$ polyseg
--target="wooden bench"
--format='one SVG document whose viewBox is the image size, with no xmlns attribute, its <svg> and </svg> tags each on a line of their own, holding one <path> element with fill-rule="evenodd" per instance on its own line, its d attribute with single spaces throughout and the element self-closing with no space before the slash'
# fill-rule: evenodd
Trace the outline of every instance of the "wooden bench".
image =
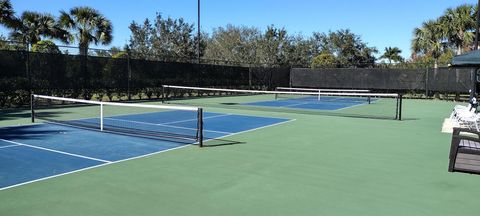
<svg viewBox="0 0 480 216">
<path fill-rule="evenodd" d="M 451 172 L 462 172 L 476 174 L 480 174 L 480 132 L 473 130 L 465 128 L 453 128 L 451 146 L 449 159 L 450 159 L 448 171 Z"/>
</svg>

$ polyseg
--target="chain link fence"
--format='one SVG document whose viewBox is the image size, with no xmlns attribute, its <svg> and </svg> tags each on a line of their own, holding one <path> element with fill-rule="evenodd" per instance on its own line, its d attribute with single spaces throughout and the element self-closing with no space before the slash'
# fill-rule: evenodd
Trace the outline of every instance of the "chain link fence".
<svg viewBox="0 0 480 216">
<path fill-rule="evenodd" d="M 291 86 L 300 87 L 323 88 L 360 89 L 367 89 L 382 92 L 391 92 L 420 93 L 426 96 L 430 96 L 436 94 L 461 94 L 468 93 L 470 89 L 473 89 L 474 77 L 474 70 L 470 69 L 453 69 L 449 68 L 425 69 L 397 69 L 375 68 L 366 69 L 356 68 L 311 69 L 307 68 L 293 68 L 291 71 Z"/>
<path fill-rule="evenodd" d="M 118 58 L 108 57 L 42 53 L 38 52 L 30 52 L 19 50 L 0 50 L 0 66 L 2 70 L 0 74 L 0 107 L 15 107 L 29 104 L 29 93 L 33 93 L 67 97 L 100 100 L 111 100 L 154 99 L 161 97 L 161 85 L 168 84 L 191 86 L 206 86 L 228 88 L 257 89 L 271 89 L 279 85 L 288 85 L 290 68 L 271 68 L 236 66 L 205 64 L 200 64 L 184 62 L 151 61 L 139 59 L 133 59 L 127 54 Z"/>
</svg>

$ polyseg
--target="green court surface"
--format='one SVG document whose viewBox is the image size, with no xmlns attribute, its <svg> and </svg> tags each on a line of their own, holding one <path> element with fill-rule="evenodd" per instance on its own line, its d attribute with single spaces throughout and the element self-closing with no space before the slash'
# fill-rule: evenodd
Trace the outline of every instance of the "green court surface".
<svg viewBox="0 0 480 216">
<path fill-rule="evenodd" d="M 480 176 L 447 172 L 450 135 L 440 133 L 441 125 L 455 103 L 431 100 L 404 100 L 404 121 L 358 118 L 240 109 L 206 108 L 207 111 L 296 119 L 291 122 L 236 135 L 210 143 L 210 147 L 200 148 L 192 146 L 58 177 L 0 191 L 0 215 L 10 216 L 17 215 L 238 215 L 477 215 L 480 209 L 478 202 Z M 20 111 L 2 111 L 0 118 L 2 126 L 29 123 L 28 110 Z M 223 142 L 237 143 L 232 145 L 221 145 Z"/>
</svg>

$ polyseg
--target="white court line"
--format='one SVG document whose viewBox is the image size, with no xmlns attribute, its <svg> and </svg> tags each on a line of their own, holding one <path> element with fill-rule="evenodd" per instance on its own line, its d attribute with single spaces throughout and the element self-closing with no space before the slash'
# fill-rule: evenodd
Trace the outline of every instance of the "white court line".
<svg viewBox="0 0 480 216">
<path fill-rule="evenodd" d="M 153 155 L 161 153 L 178 149 L 186 147 L 191 145 L 184 145 L 177 147 L 160 151 L 151 153 L 149 154 L 139 156 L 125 159 L 107 163 L 105 163 L 89 167 L 59 174 L 46 177 L 37 179 L 30 181 L 25 182 L 1 188 L 0 187 L 0 191 L 28 184 L 45 180 L 70 174 L 79 172 L 96 168 L 112 164 L 119 163 L 125 161 L 136 159 Z"/>
<path fill-rule="evenodd" d="M 358 104 L 349 106 L 346 106 L 342 108 L 336 109 L 334 110 L 342 110 L 351 108 L 359 106 L 362 106 L 367 104 L 369 103 L 362 103 Z"/>
<path fill-rule="evenodd" d="M 191 128 L 178 126 L 170 125 L 165 125 L 164 123 L 158 124 L 153 123 L 143 122 L 128 120 L 119 119 L 111 118 L 106 117 L 106 118 L 103 119 L 108 119 L 116 121 L 130 122 L 138 124 L 150 125 L 155 126 L 162 126 L 174 128 L 177 128 L 191 130 L 198 130 L 195 128 Z M 231 134 L 228 132 L 219 131 L 211 130 L 206 130 L 204 129 L 203 131 L 219 133 L 227 134 Z"/>
<path fill-rule="evenodd" d="M 275 126 L 280 125 L 286 123 L 295 121 L 297 119 L 289 119 L 289 120 L 273 124 L 260 127 L 251 129 L 249 130 L 242 131 L 219 137 L 215 138 L 211 138 L 211 139 L 204 140 L 204 142 L 207 142 L 211 140 L 220 139 L 231 136 L 244 133 L 253 131 L 261 129 Z M 197 142 L 193 144 L 198 144 L 198 142 Z M 274 118 L 273 116 L 272 118 Z"/>
<path fill-rule="evenodd" d="M 14 147 L 19 146 L 21 145 L 13 144 L 15 145 L 11 145 L 1 146 L 0 149 Z"/>
<path fill-rule="evenodd" d="M 109 161 L 91 157 L 85 156 L 67 152 L 50 149 L 36 146 L 26 144 L 8 140 L 2 139 L 0 137 L 0 140 L 6 142 L 22 146 L 38 149 L 57 153 L 71 156 L 76 157 L 92 160 L 101 162 L 106 163 L 110 163 L 113 161 Z"/>
<path fill-rule="evenodd" d="M 68 172 L 55 175 L 29 181 L 1 188 L 0 187 L 0 191 L 20 186 L 49 179 L 66 175 L 79 172 L 88 170 L 105 166 L 122 162 L 137 159 L 155 155 L 158 154 L 175 150 L 187 147 L 198 143 L 194 143 L 189 145 L 184 145 L 177 147 L 159 151 L 158 152 L 154 152 L 147 154 L 121 160 L 111 162 L 89 167 Z M 294 121 L 297 119 L 289 119 L 291 120 L 281 122 L 274 124 L 256 128 L 227 135 L 215 138 L 204 140 L 207 141 L 213 140 L 215 139 L 219 139 L 235 135 L 260 129 L 274 126 Z M 279 118 L 277 119 L 281 119 L 283 118 Z"/>
<path fill-rule="evenodd" d="M 306 102 L 302 103 L 293 104 L 281 106 L 278 107 L 291 107 L 301 109 L 319 110 L 325 110 L 325 109 L 307 108 L 295 107 L 295 106 L 307 104 L 309 104 L 312 102 Z M 346 106 L 342 108 L 335 109 L 332 111 L 342 110 L 354 107 L 363 105 L 368 104 L 368 102 L 365 102 L 361 103 L 353 105 Z M 331 103 L 342 104 L 342 103 L 339 103 L 335 101 L 337 100 L 333 100 L 329 101 L 326 101 L 326 103 L 331 102 Z M 376 100 L 369 102 L 372 103 L 373 103 L 379 99 L 374 99 Z M 348 102 L 343 103 L 348 105 Z M 321 102 L 322 102 L 322 100 L 318 100 Z M 318 104 L 316 103 L 311 103 L 314 104 Z"/>
<path fill-rule="evenodd" d="M 312 102 L 303 102 L 304 103 L 289 104 L 291 105 L 279 106 L 282 107 L 291 107 L 300 105 L 309 104 Z"/>
<path fill-rule="evenodd" d="M 196 121 L 199 119 L 189 119 L 185 120 L 182 120 L 170 122 L 164 123 L 162 124 L 171 124 L 185 122 L 192 121 Z M 234 115 L 232 114 L 220 114 L 222 115 L 218 115 L 206 117 L 202 118 L 204 119 L 208 119 L 220 117 Z"/>
<path fill-rule="evenodd" d="M 354 105 L 341 108 L 335 110 L 342 110 L 351 108 L 359 106 L 367 105 L 368 103 L 369 102 L 366 102 L 362 103 Z M 371 101 L 370 104 L 375 103 Z"/>
</svg>

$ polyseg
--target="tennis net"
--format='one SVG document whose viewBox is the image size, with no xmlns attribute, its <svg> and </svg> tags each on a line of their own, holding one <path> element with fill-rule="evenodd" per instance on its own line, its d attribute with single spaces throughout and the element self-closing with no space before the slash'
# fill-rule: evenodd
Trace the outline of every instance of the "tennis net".
<svg viewBox="0 0 480 216">
<path fill-rule="evenodd" d="M 60 125 L 80 128 L 118 134 L 136 136 L 186 143 L 197 143 L 202 147 L 203 141 L 203 108 L 184 106 L 158 105 L 106 102 L 85 100 L 52 96 L 38 95 L 31 95 L 31 116 L 32 122 L 39 120 L 46 122 Z M 181 125 L 175 124 L 182 121 Z"/>
<path fill-rule="evenodd" d="M 288 87 L 276 87 L 275 90 L 278 91 L 300 91 L 309 92 L 309 91 L 316 92 L 320 92 L 318 93 L 325 92 L 343 92 L 348 93 L 346 92 L 353 93 L 366 93 L 370 92 L 370 90 L 362 89 L 320 89 L 306 88 Z"/>
<path fill-rule="evenodd" d="M 337 92 L 287 91 L 273 91 L 213 88 L 164 85 L 162 97 L 164 103 L 183 104 L 207 106 L 225 108 L 243 109 L 265 111 L 273 111 L 297 113 L 308 114 L 317 114 L 337 116 L 401 120 L 402 104 L 402 95 L 394 93 L 347 92 Z"/>
</svg>

